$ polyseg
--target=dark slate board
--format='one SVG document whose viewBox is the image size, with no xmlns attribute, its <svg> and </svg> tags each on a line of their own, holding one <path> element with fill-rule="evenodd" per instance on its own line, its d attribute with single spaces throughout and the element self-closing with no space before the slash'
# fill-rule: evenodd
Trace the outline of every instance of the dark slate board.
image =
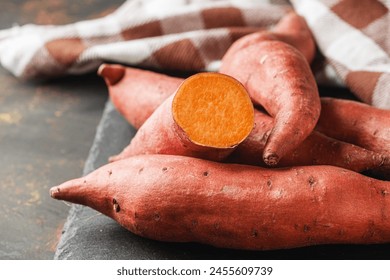
<svg viewBox="0 0 390 280">
<path fill-rule="evenodd" d="M 114 221 L 89 208 L 78 205 L 72 205 L 66 224 L 55 255 L 55 259 L 77 259 L 81 260 L 102 259 L 112 260 L 137 259 L 155 259 L 159 260 L 168 259 L 309 259 L 390 259 L 390 244 L 382 245 L 342 245 L 315 246 L 297 249 L 266 251 L 262 252 L 219 249 L 204 245 L 194 244 L 164 243 L 139 237 L 124 229 Z M 119 152 L 128 144 L 135 133 L 135 129 L 128 125 L 126 121 L 118 114 L 111 102 L 108 101 L 98 128 L 95 139 L 85 166 L 84 175 L 106 163 L 108 157 Z"/>
</svg>

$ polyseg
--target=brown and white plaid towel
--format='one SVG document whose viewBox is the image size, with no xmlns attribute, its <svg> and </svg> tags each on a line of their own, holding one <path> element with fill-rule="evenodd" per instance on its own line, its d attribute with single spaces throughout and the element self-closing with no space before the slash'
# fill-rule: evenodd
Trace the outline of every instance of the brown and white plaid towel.
<svg viewBox="0 0 390 280">
<path fill-rule="evenodd" d="M 232 43 L 243 35 L 271 27 L 293 7 L 297 12 L 305 17 L 315 37 L 317 43 L 328 64 L 321 73 L 317 74 L 318 80 L 327 79 L 349 87 L 360 99 L 375 106 L 390 109 L 390 55 L 389 2 L 376 0 L 292 0 L 290 5 L 287 1 L 276 0 L 127 0 L 123 5 L 110 15 L 99 19 L 79 22 L 63 26 L 44 26 L 28 25 L 0 31 L 0 63 L 15 75 L 25 79 L 84 73 L 90 71 L 95 71 L 103 61 L 114 62 L 143 67 L 192 71 L 217 71 L 220 59 Z"/>
<path fill-rule="evenodd" d="M 390 109 L 390 19 L 389 15 L 390 1 L 364 0 L 292 0 L 294 7 L 298 13 L 304 16 L 309 25 L 321 52 L 336 72 L 338 77 L 363 101 L 377 107 Z"/>
</svg>

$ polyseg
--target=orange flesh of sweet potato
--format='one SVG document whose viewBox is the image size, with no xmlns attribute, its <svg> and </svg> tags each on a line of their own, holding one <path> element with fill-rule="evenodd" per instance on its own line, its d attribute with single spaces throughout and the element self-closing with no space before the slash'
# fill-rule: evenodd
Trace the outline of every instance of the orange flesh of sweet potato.
<svg viewBox="0 0 390 280">
<path fill-rule="evenodd" d="M 200 145 L 221 148 L 235 147 L 247 137 L 253 128 L 254 112 L 253 106 L 246 90 L 237 80 L 225 75 L 214 73 L 201 73 L 193 76 L 185 80 L 178 89 L 174 97 L 172 104 L 172 109 L 173 117 L 178 126 L 183 130 L 192 142 Z"/>
<path fill-rule="evenodd" d="M 227 157 L 239 143 L 247 137 L 253 128 L 254 122 L 254 109 L 248 94 L 243 86 L 233 78 L 217 73 L 201 73 L 190 77 L 183 82 L 175 94 L 171 96 L 146 120 L 128 146 L 118 155 L 109 159 L 113 161 L 140 154 L 170 154 L 183 155 L 219 161 Z"/>
<path fill-rule="evenodd" d="M 157 240 L 180 242 L 196 242 L 208 244 L 218 247 L 257 250 L 280 249 L 322 244 L 338 244 L 342 243 L 365 244 L 390 242 L 390 182 L 376 180 L 354 172 L 331 166 L 311 166 L 282 169 L 265 169 L 258 167 L 233 164 L 225 164 L 181 156 L 163 155 L 142 155 L 108 164 L 79 179 L 71 180 L 51 189 L 50 194 L 54 198 L 89 206 L 112 218 L 127 229 L 138 235 Z"/>
</svg>

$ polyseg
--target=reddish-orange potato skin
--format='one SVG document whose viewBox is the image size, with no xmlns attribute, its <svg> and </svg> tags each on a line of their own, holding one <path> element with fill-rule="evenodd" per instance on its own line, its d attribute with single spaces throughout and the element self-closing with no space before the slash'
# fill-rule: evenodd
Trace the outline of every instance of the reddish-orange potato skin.
<svg viewBox="0 0 390 280">
<path fill-rule="evenodd" d="M 278 23 L 272 31 L 272 32 L 277 39 L 293 46 L 301 52 L 305 57 L 309 64 L 313 61 L 316 51 L 316 47 L 314 39 L 312 34 L 304 18 L 300 16 L 294 12 L 290 12 L 290 13 L 283 17 Z"/>
<path fill-rule="evenodd" d="M 333 98 L 322 98 L 322 111 L 316 129 L 331 137 L 357 145 L 373 151 L 386 154 L 390 157 L 390 111 L 373 107 L 363 103 L 349 100 L 344 100 Z"/>
<path fill-rule="evenodd" d="M 298 147 L 291 152 L 287 153 L 280 161 L 278 167 L 284 167 L 304 165 L 331 165 L 340 167 L 359 172 L 370 170 L 377 170 L 378 173 L 390 172 L 390 164 L 385 161 L 385 157 L 380 153 L 374 152 L 355 145 L 331 138 L 317 131 L 313 131 Z M 265 166 L 264 162 L 257 155 L 263 152 L 267 137 L 267 132 L 273 127 L 273 119 L 267 115 L 259 111 L 255 111 L 255 127 L 245 141 L 243 141 L 229 157 L 227 160 L 231 162 L 261 166 Z"/>
<path fill-rule="evenodd" d="M 264 107 L 275 119 L 274 126 L 270 132 L 263 153 L 263 159 L 267 165 L 276 165 L 281 158 L 299 145 L 312 131 L 318 119 L 320 112 L 320 104 L 317 86 L 309 65 L 314 58 L 316 49 L 314 40 L 309 28 L 304 19 L 292 11 L 281 19 L 272 31 L 263 31 L 247 35 L 234 42 L 222 59 L 221 72 L 233 76 L 246 86 L 254 102 Z"/>
<path fill-rule="evenodd" d="M 187 157 L 166 155 L 142 155 L 108 164 L 84 177 L 66 182 L 50 190 L 51 197 L 89 206 L 114 219 L 125 228 L 138 235 L 157 240 L 180 242 L 198 242 L 218 247 L 255 250 L 280 249 L 322 244 L 337 244 L 341 243 L 366 244 L 390 242 L 390 182 L 376 180 L 354 172 L 331 166 L 319 166 L 297 167 L 285 169 L 267 169 L 251 166 L 219 163 Z"/>
<path fill-rule="evenodd" d="M 105 78 L 109 91 L 110 98 L 114 105 L 117 109 L 131 125 L 138 129 L 157 108 L 162 102 L 175 92 L 178 87 L 182 83 L 183 79 L 153 72 L 134 68 L 117 65 L 112 65 L 106 64 L 106 74 L 100 73 Z M 114 72 L 118 71 L 118 67 L 122 67 L 125 71 L 124 75 L 113 84 L 104 75 L 109 75 L 110 71 Z"/>
<path fill-rule="evenodd" d="M 320 114 L 321 105 L 317 85 L 308 63 L 303 55 L 293 47 L 283 42 L 270 39 L 265 39 L 242 48 L 236 47 L 234 43 L 223 58 L 220 72 L 235 77 L 246 87 L 254 103 L 259 104 L 265 108 L 269 114 L 275 118 L 274 126 L 271 130 L 262 156 L 267 165 L 276 165 L 281 158 L 294 149 L 311 133 L 315 126 Z M 252 34 L 239 39 L 238 43 L 258 34 Z"/>
</svg>

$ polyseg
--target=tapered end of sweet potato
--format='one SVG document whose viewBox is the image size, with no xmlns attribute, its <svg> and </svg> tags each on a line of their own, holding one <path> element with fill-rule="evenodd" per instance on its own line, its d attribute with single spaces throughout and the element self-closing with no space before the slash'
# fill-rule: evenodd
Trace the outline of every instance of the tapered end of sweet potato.
<svg viewBox="0 0 390 280">
<path fill-rule="evenodd" d="M 120 81 L 123 77 L 125 75 L 125 71 L 126 71 L 124 67 L 120 65 L 106 64 L 102 64 L 99 68 L 97 74 L 98 72 L 98 75 L 102 76 L 107 84 L 108 85 L 114 85 Z"/>
<path fill-rule="evenodd" d="M 88 175 L 84 177 L 79 178 L 70 180 L 63 183 L 50 189 L 50 196 L 55 199 L 65 201 L 90 207 L 112 218 L 113 209 L 111 203 L 109 202 L 113 200 L 110 197 L 110 192 L 111 190 L 107 182 L 106 182 L 100 177 L 99 173 L 93 173 L 92 177 Z M 99 179 L 99 183 L 93 178 L 98 177 Z M 108 174 L 106 171 L 102 173 Z"/>
<path fill-rule="evenodd" d="M 230 76 L 218 73 L 201 73 L 192 76 L 184 81 L 178 89 L 172 103 L 172 111 L 174 120 L 192 142 L 198 145 L 219 148 L 228 148 L 235 147 L 247 137 L 254 127 L 254 109 L 250 98 L 246 90 L 240 82 Z"/>
<path fill-rule="evenodd" d="M 276 166 L 278 164 L 279 160 L 279 156 L 276 154 L 272 152 L 264 152 L 263 159 L 265 163 L 269 166 Z"/>
<path fill-rule="evenodd" d="M 67 201 L 73 203 L 81 204 L 85 205 L 84 197 L 86 197 L 82 194 L 85 192 L 83 185 L 85 185 L 83 178 L 80 178 L 71 180 L 65 182 L 60 185 L 52 187 L 49 192 L 50 192 L 50 196 L 55 199 Z"/>
</svg>

